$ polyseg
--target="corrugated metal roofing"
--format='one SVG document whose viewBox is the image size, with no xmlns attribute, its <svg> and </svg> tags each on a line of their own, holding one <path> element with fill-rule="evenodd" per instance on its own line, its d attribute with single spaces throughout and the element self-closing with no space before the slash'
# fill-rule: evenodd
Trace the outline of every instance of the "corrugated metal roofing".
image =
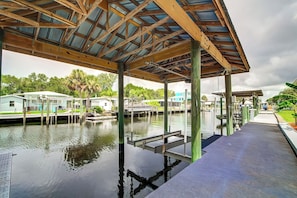
<svg viewBox="0 0 297 198">
<path fill-rule="evenodd" d="M 161 82 L 166 79 L 172 82 L 185 79 L 181 76 L 177 76 L 173 73 L 180 73 L 185 76 L 190 76 L 191 67 L 190 54 L 190 43 L 191 37 L 187 31 L 180 31 L 184 29 L 173 19 L 167 15 L 167 10 L 162 10 L 153 0 L 140 9 L 137 8 L 148 1 L 132 0 L 119 1 L 109 0 L 91 0 L 87 1 L 73 0 L 66 1 L 36 0 L 29 1 L 19 0 L 0 2 L 0 26 L 5 30 L 4 49 L 11 50 L 34 55 L 112 72 L 117 72 L 115 64 L 123 61 L 127 69 L 134 68 L 127 73 L 132 76 Z M 223 1 L 219 0 L 179 0 L 178 4 L 190 18 L 215 46 L 232 67 L 232 73 L 248 72 L 250 68 Z M 218 62 L 218 58 L 209 55 L 206 48 L 202 53 L 202 77 L 209 77 L 218 75 L 226 69 Z M 58 53 L 55 47 L 71 50 L 64 54 Z M 179 47 L 185 51 L 173 52 L 170 58 L 170 49 L 178 51 Z"/>
</svg>

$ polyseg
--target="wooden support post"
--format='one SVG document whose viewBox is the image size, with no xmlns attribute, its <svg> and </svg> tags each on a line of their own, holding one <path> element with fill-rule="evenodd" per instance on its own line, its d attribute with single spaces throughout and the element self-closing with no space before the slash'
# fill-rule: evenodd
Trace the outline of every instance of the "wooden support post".
<svg viewBox="0 0 297 198">
<path fill-rule="evenodd" d="M 55 107 L 55 123 L 57 126 L 57 120 L 58 122 L 57 116 L 58 111 L 57 113 L 58 110 L 58 107 Z"/>
<path fill-rule="evenodd" d="M 226 124 L 227 134 L 228 136 L 233 134 L 233 113 L 232 96 L 231 78 L 231 74 L 227 74 L 226 76 L 225 74 L 225 85 L 226 107 Z"/>
<path fill-rule="evenodd" d="M 118 118 L 119 136 L 119 144 L 124 144 L 124 65 L 123 63 L 119 63 L 118 66 Z"/>
<path fill-rule="evenodd" d="M 167 79 L 164 83 L 164 113 L 163 111 L 164 119 L 164 134 L 167 134 L 168 132 L 168 84 Z M 167 138 L 165 138 L 164 141 L 164 143 L 167 143 Z"/>
<path fill-rule="evenodd" d="M 224 98 L 220 97 L 220 114 L 221 118 L 220 123 L 221 129 L 220 127 L 221 131 L 221 135 L 223 135 L 223 99 Z"/>
<path fill-rule="evenodd" d="M 50 101 L 48 97 L 47 100 L 47 110 L 46 121 L 46 125 L 49 126 L 49 119 L 50 105 Z"/>
<path fill-rule="evenodd" d="M 0 29 L 0 97 L 2 94 L 2 50 L 3 46 L 4 34 L 4 30 L 2 29 Z"/>
<path fill-rule="evenodd" d="M 201 119 L 200 112 L 200 98 L 201 92 L 200 88 L 201 68 L 201 55 L 200 44 L 198 41 L 192 40 L 191 59 L 192 64 L 191 81 L 191 131 L 192 143 L 191 147 L 192 155 L 191 161 L 193 162 L 197 160 L 202 157 L 201 136 L 201 122 L 200 117 Z"/>
<path fill-rule="evenodd" d="M 41 99 L 41 103 L 42 101 L 41 108 L 41 125 L 43 125 L 44 115 L 44 101 L 42 97 Z"/>
<path fill-rule="evenodd" d="M 185 125 L 184 128 L 185 126 L 184 131 L 184 143 L 187 143 L 187 112 L 188 114 L 187 107 L 188 109 L 187 104 L 187 89 L 185 89 L 185 98 L 184 102 L 185 108 L 185 116 L 184 114 L 185 118 Z"/>
<path fill-rule="evenodd" d="M 26 124 L 26 99 L 23 99 L 23 126 L 27 125 Z"/>
<path fill-rule="evenodd" d="M 247 106 L 242 106 L 242 111 L 241 112 L 242 116 L 241 114 L 242 118 L 242 125 L 246 124 L 247 122 Z"/>
</svg>

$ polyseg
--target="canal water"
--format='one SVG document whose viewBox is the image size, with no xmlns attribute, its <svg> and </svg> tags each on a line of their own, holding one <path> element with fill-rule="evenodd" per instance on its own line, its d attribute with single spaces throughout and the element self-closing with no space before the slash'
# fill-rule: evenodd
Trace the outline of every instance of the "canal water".
<svg viewBox="0 0 297 198">
<path fill-rule="evenodd" d="M 124 146 L 124 153 L 119 153 L 118 138 L 118 130 L 117 121 L 110 120 L 95 124 L 87 123 L 82 126 L 75 124 L 63 124 L 47 126 L 32 125 L 24 127 L 22 126 L 0 127 L 0 153 L 12 152 L 14 154 L 12 162 L 12 166 L 11 189 L 10 193 L 11 197 L 37 198 L 40 197 L 115 197 L 144 197 L 189 165 L 188 163 L 177 160 L 139 148 L 126 144 Z M 133 129 L 133 139 L 163 134 L 163 116 L 158 116 L 134 118 Z M 202 131 L 206 134 L 213 133 L 215 129 L 214 118 L 214 113 L 210 112 L 202 112 Z M 184 114 L 173 114 L 170 118 L 169 122 L 171 131 L 178 130 L 184 131 Z M 131 124 L 130 119 L 125 119 L 125 134 L 127 137 L 131 135 Z M 190 116 L 188 113 L 188 132 L 190 136 Z M 217 129 L 216 133 L 220 133 Z"/>
</svg>

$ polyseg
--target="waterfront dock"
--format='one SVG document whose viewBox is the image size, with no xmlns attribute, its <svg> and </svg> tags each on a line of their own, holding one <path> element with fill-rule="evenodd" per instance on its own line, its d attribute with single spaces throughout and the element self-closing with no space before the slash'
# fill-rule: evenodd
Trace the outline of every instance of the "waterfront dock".
<svg viewBox="0 0 297 198">
<path fill-rule="evenodd" d="M 3 198 L 9 198 L 10 190 L 11 176 L 12 158 L 12 153 L 1 153 L 0 156 L 0 197 Z"/>
<path fill-rule="evenodd" d="M 205 148 L 204 147 L 205 154 L 198 160 L 190 165 L 166 183 L 156 190 L 146 197 L 164 197 L 168 196 L 173 197 L 248 197 L 297 197 L 297 159 L 292 148 L 284 135 L 286 130 L 281 128 L 274 114 L 269 112 L 262 112 L 251 122 L 246 124 L 232 135 L 222 137 Z"/>
</svg>

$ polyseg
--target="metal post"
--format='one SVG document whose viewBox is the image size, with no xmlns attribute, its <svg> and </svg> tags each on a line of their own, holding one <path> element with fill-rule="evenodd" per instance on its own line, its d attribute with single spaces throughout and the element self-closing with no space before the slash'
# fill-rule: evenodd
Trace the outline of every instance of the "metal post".
<svg viewBox="0 0 297 198">
<path fill-rule="evenodd" d="M 164 134 L 167 134 L 168 132 L 168 84 L 167 79 L 164 83 L 164 114 L 163 112 L 164 118 Z M 164 143 L 167 143 L 167 139 L 164 139 Z"/>
<path fill-rule="evenodd" d="M 246 124 L 247 122 L 247 106 L 242 106 L 242 113 L 241 111 L 242 117 L 242 125 Z"/>
<path fill-rule="evenodd" d="M 231 74 L 227 73 L 229 74 L 225 75 L 225 80 L 226 102 L 226 124 L 227 134 L 228 136 L 233 134 L 233 120 L 232 99 L 232 95 L 231 78 Z"/>
<path fill-rule="evenodd" d="M 201 158 L 202 154 L 201 141 L 201 130 L 200 101 L 201 94 L 200 89 L 201 67 L 201 56 L 200 43 L 197 41 L 192 40 L 191 59 L 192 63 L 191 80 L 191 129 L 192 144 L 191 146 L 192 156 L 192 162 L 196 161 L 197 159 Z"/>
<path fill-rule="evenodd" d="M 132 99 L 131 112 L 131 134 L 133 131 L 133 123 L 134 115 L 133 102 L 133 97 Z"/>
<path fill-rule="evenodd" d="M 119 144 L 124 144 L 124 65 L 123 63 L 119 63 L 118 66 L 118 117 L 119 135 Z"/>
</svg>

